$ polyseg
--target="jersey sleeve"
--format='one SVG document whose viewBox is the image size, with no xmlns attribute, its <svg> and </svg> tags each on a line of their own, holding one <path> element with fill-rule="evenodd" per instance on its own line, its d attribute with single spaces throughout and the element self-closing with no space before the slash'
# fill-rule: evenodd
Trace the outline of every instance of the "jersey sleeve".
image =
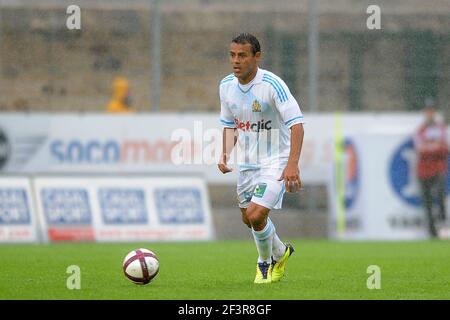
<svg viewBox="0 0 450 320">
<path fill-rule="evenodd" d="M 234 120 L 234 116 L 233 114 L 226 103 L 225 100 L 223 96 L 223 88 L 221 85 L 219 89 L 220 101 L 221 108 L 220 117 L 220 121 L 223 127 L 228 128 L 236 128 L 236 125 Z"/>
<path fill-rule="evenodd" d="M 299 105 L 296 100 L 291 93 L 289 89 L 282 79 L 273 76 L 265 75 L 263 81 L 264 81 L 270 84 L 272 92 L 272 97 L 276 108 L 281 116 L 283 123 L 289 128 L 296 124 L 304 123 L 304 117 L 302 113 Z"/>
</svg>

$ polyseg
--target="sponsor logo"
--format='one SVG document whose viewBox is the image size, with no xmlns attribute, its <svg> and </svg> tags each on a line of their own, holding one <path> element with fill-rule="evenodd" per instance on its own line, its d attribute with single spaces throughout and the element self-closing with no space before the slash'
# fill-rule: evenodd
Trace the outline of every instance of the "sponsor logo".
<svg viewBox="0 0 450 320">
<path fill-rule="evenodd" d="M 263 130 L 270 130 L 272 129 L 271 124 L 272 121 L 270 120 L 266 122 L 263 119 L 256 122 L 252 123 L 249 121 L 244 122 L 239 120 L 240 119 L 235 118 L 235 123 L 237 128 L 241 130 L 246 131 L 259 132 Z"/>
<path fill-rule="evenodd" d="M 237 202 L 240 204 L 244 204 L 250 202 L 252 198 L 253 194 L 253 192 L 248 191 L 244 191 L 242 195 L 238 195 L 237 198 Z"/>
<path fill-rule="evenodd" d="M 248 191 L 246 191 L 245 193 L 244 191 L 244 196 L 245 202 L 250 202 L 253 195 L 253 193 Z"/>
<path fill-rule="evenodd" d="M 86 189 L 45 188 L 41 190 L 42 203 L 45 217 L 48 224 L 51 225 L 79 224 L 81 225 L 90 224 L 92 220 L 92 216 L 90 206 L 88 194 Z"/>
<path fill-rule="evenodd" d="M 252 111 L 255 112 L 261 112 L 261 107 L 260 103 L 256 100 L 254 100 L 252 104 Z"/>
<path fill-rule="evenodd" d="M 143 140 L 126 140 L 121 142 L 114 140 L 107 140 L 103 141 L 95 140 L 91 140 L 83 141 L 75 139 L 70 141 L 56 140 L 50 142 L 50 156 L 57 162 L 63 164 L 77 164 L 84 163 L 95 164 L 140 163 L 155 163 L 153 162 L 168 163 L 171 159 L 171 153 L 173 148 L 177 143 L 164 140 L 158 140 L 154 142 Z"/>
<path fill-rule="evenodd" d="M 31 217 L 27 199 L 27 193 L 25 189 L 2 188 L 0 191 L 0 225 L 9 225 L 30 224 L 30 217 Z"/>
<path fill-rule="evenodd" d="M 389 177 L 390 183 L 396 195 L 405 203 L 415 207 L 420 207 L 422 203 L 420 192 L 420 187 L 417 179 L 416 172 L 417 159 L 415 153 L 413 140 L 408 137 L 394 152 L 389 165 Z M 449 174 L 447 180 L 446 193 L 450 194 L 450 176 Z M 450 154 L 447 162 L 450 164 Z"/>
<path fill-rule="evenodd" d="M 99 203 L 100 205 L 102 217 L 105 224 L 147 224 L 147 211 L 145 203 L 145 197 L 143 189 L 102 188 L 98 192 Z"/>
<path fill-rule="evenodd" d="M 260 183 L 262 184 L 258 184 L 255 188 L 253 195 L 256 197 L 262 198 L 266 190 L 267 186 L 267 184 L 265 183 Z"/>
<path fill-rule="evenodd" d="M 10 147 L 9 141 L 5 133 L 1 130 L 0 131 L 0 170 L 5 166 L 9 159 L 11 150 L 11 145 Z"/>
<path fill-rule="evenodd" d="M 154 192 L 158 217 L 161 224 L 174 224 L 197 223 L 204 223 L 204 213 L 202 207 L 201 191 L 196 188 L 157 188 Z"/>
</svg>

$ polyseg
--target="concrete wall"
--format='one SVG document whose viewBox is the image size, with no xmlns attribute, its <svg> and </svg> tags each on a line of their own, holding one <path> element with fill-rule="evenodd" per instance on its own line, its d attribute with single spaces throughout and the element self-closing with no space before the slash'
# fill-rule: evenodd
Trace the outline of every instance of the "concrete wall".
<svg viewBox="0 0 450 320">
<path fill-rule="evenodd" d="M 151 111 L 152 79 L 151 44 L 151 8 L 146 1 L 132 1 L 126 5 L 119 1 L 81 1 L 82 15 L 82 31 L 70 31 L 65 28 L 65 1 L 44 1 L 37 4 L 30 1 L 15 2 L 4 0 L 0 20 L 0 110 L 104 111 L 111 94 L 111 83 L 114 75 L 124 75 L 130 79 L 134 106 L 140 111 Z M 308 67 L 307 34 L 308 26 L 307 1 L 196 1 L 163 1 L 161 7 L 161 56 L 162 62 L 161 111 L 199 111 L 218 110 L 217 82 L 231 71 L 227 62 L 227 46 L 232 36 L 244 30 L 255 33 L 261 40 L 263 51 L 263 67 L 270 69 L 284 78 L 299 101 L 308 109 Z M 366 27 L 366 9 L 370 1 L 341 0 L 337 1 L 319 1 L 319 28 L 321 35 L 319 65 L 319 109 L 325 111 L 348 110 L 354 106 L 367 110 L 407 110 L 411 103 L 411 91 L 420 89 L 420 83 L 415 87 L 408 86 L 408 79 L 419 76 L 411 73 L 406 57 L 413 55 L 415 33 L 430 32 L 437 40 L 437 53 L 433 55 L 436 66 L 436 99 L 446 107 L 449 102 L 450 9 L 447 1 L 377 1 L 382 7 L 382 30 L 369 31 Z M 352 75 L 352 67 L 357 63 L 352 55 L 357 39 L 361 55 L 356 77 Z M 353 85 L 362 97 L 351 97 L 350 90 Z M 429 76 L 426 67 L 422 78 Z"/>
</svg>

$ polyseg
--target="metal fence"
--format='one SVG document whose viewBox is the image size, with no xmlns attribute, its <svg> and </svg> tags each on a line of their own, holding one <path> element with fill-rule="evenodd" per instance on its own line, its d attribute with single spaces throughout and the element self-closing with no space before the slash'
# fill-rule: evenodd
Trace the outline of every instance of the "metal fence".
<svg viewBox="0 0 450 320">
<path fill-rule="evenodd" d="M 244 31 L 253 33 L 260 39 L 263 53 L 262 67 L 271 70 L 283 78 L 306 111 L 387 111 L 420 109 L 427 97 L 432 97 L 443 110 L 450 109 L 450 0 L 408 0 L 382 1 L 326 0 L 314 1 L 302 0 L 260 1 L 242 0 L 177 0 L 130 1 L 0 0 L 0 111 L 57 111 L 94 112 L 105 111 L 112 94 L 113 77 L 122 76 L 129 80 L 133 107 L 139 112 L 161 111 L 178 112 L 218 111 L 218 81 L 231 72 L 227 58 L 227 49 L 232 36 Z M 81 30 L 69 30 L 65 24 L 70 15 L 65 11 L 69 5 L 79 5 L 81 12 Z M 378 5 L 381 11 L 380 29 L 368 29 L 367 22 L 369 5 Z"/>
</svg>

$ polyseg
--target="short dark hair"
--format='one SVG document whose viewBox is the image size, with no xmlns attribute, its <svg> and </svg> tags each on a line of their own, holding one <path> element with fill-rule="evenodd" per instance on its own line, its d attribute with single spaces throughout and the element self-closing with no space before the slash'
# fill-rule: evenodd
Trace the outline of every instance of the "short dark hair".
<svg viewBox="0 0 450 320">
<path fill-rule="evenodd" d="M 261 49 L 260 44 L 257 38 L 253 35 L 249 33 L 242 33 L 232 39 L 232 43 L 243 44 L 250 44 L 252 48 L 253 55 L 254 55 L 258 52 L 261 52 Z"/>
</svg>

